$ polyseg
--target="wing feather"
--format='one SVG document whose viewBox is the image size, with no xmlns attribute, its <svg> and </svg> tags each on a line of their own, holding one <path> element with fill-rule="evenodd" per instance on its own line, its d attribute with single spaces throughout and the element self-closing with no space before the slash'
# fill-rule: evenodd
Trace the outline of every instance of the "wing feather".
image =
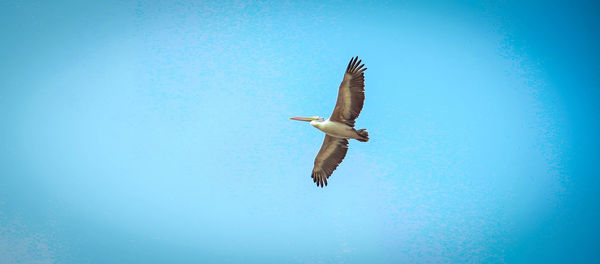
<svg viewBox="0 0 600 264">
<path fill-rule="evenodd" d="M 368 68 L 363 68 L 365 64 L 361 64 L 361 60 L 358 60 L 358 57 L 354 57 L 350 61 L 348 65 L 342 82 L 339 87 L 336 105 L 332 114 L 330 120 L 344 123 L 354 128 L 355 120 L 360 114 L 363 107 L 365 95 L 364 94 L 364 71 Z"/>
<path fill-rule="evenodd" d="M 337 138 L 326 135 L 323 143 L 320 150 L 315 159 L 314 163 L 314 167 L 312 172 L 312 176 L 313 180 L 317 185 L 322 187 L 327 185 L 327 180 L 333 172 L 343 160 L 347 152 L 348 148 L 348 140 L 346 139 Z"/>
</svg>

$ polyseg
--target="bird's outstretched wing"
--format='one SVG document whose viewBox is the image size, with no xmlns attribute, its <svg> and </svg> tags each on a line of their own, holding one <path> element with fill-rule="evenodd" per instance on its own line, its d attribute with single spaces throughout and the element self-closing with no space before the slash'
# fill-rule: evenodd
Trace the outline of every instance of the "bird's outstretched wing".
<svg viewBox="0 0 600 264">
<path fill-rule="evenodd" d="M 314 167 L 312 172 L 312 176 L 313 180 L 317 185 L 322 187 L 327 185 L 327 180 L 333 172 L 342 161 L 347 153 L 348 147 L 348 139 L 337 138 L 327 135 L 326 135 L 323 143 L 320 150 L 315 159 L 314 163 Z"/>
<path fill-rule="evenodd" d="M 358 57 L 354 57 L 350 61 L 348 65 L 342 82 L 339 88 L 336 105 L 332 114 L 330 120 L 344 123 L 354 128 L 355 120 L 359 115 L 363 107 L 365 97 L 364 92 L 364 71 L 368 68 L 362 68 L 364 64 L 361 65 L 361 60 L 358 60 Z"/>
</svg>

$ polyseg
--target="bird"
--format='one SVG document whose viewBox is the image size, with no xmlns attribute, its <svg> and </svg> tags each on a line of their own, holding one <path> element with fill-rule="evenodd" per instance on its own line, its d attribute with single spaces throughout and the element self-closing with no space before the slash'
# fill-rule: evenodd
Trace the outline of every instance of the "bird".
<svg viewBox="0 0 600 264">
<path fill-rule="evenodd" d="M 326 134 L 321 147 L 314 161 L 314 165 L 311 176 L 316 185 L 322 188 L 328 184 L 328 179 L 345 157 L 348 150 L 349 139 L 355 139 L 361 142 L 369 142 L 369 135 L 366 129 L 354 129 L 355 121 L 358 117 L 363 107 L 365 97 L 364 90 L 364 73 L 366 69 L 357 56 L 352 58 L 348 64 L 338 91 L 337 101 L 332 114 L 328 119 L 319 116 L 307 117 L 292 117 L 289 119 L 310 122 L 310 125 L 320 130 Z"/>
</svg>

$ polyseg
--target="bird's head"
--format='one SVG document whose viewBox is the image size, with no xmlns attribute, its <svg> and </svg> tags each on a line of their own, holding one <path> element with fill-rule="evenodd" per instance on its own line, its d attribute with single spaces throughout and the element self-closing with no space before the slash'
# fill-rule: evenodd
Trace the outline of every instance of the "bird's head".
<svg viewBox="0 0 600 264">
<path fill-rule="evenodd" d="M 312 116 L 314 117 L 292 117 L 289 119 L 300 121 L 304 121 L 309 122 L 314 121 L 323 122 L 325 119 L 322 117 L 316 116 Z"/>
</svg>

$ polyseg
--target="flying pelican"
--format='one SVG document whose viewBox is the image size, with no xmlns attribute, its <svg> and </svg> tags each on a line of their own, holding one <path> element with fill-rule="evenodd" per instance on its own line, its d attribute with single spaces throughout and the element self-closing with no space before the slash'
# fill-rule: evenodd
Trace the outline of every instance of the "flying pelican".
<svg viewBox="0 0 600 264">
<path fill-rule="evenodd" d="M 318 186 L 322 187 L 327 185 L 327 180 L 333 172 L 343 160 L 348 150 L 348 139 L 355 139 L 362 142 L 367 142 L 369 138 L 368 132 L 364 129 L 354 130 L 355 120 L 359 115 L 363 107 L 364 99 L 364 71 L 368 68 L 363 68 L 364 64 L 360 64 L 361 62 L 356 56 L 350 60 L 339 88 L 337 100 L 333 113 L 328 120 L 318 116 L 310 117 L 292 117 L 291 120 L 305 121 L 310 122 L 310 125 L 326 133 L 323 143 L 315 159 L 311 177 Z"/>
</svg>

